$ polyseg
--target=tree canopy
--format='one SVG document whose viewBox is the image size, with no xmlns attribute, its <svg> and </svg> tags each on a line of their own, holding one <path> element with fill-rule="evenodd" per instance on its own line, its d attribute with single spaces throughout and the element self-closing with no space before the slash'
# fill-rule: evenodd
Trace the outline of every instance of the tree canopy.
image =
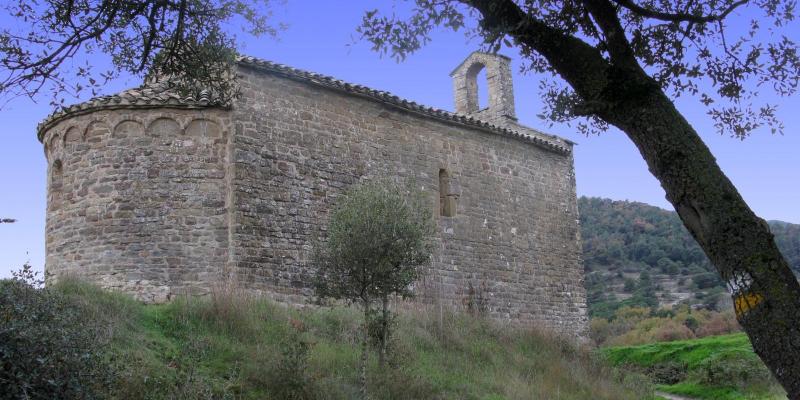
<svg viewBox="0 0 800 400">
<path fill-rule="evenodd" d="M 332 211 L 328 225 L 326 241 L 316 246 L 314 260 L 318 270 L 317 279 L 317 291 L 321 296 L 348 300 L 354 302 L 369 303 L 394 294 L 404 297 L 413 296 L 409 286 L 418 278 L 419 267 L 429 262 L 432 249 L 431 238 L 433 226 L 431 212 L 421 193 L 405 194 L 401 188 L 387 182 L 365 183 L 350 190 Z"/>
<path fill-rule="evenodd" d="M 455 30 L 461 29 L 483 40 L 485 49 L 495 51 L 508 47 L 518 49 L 522 57 L 524 71 L 550 74 L 541 84 L 546 109 L 540 114 L 552 122 L 576 122 L 579 129 L 585 133 L 603 131 L 609 123 L 595 113 L 602 102 L 582 94 L 572 86 L 579 80 L 600 90 L 609 77 L 599 75 L 607 68 L 595 63 L 623 57 L 645 69 L 659 86 L 674 98 L 692 94 L 706 107 L 718 130 L 740 138 L 766 125 L 774 132 L 782 132 L 783 126 L 776 116 L 777 104 L 766 103 L 758 97 L 764 91 L 771 91 L 781 96 L 790 96 L 797 91 L 800 74 L 800 58 L 790 30 L 795 17 L 795 1 L 779 0 L 620 0 L 598 1 L 559 0 L 489 1 L 446 1 L 414 0 L 410 13 L 384 13 L 377 9 L 365 13 L 359 32 L 373 44 L 375 50 L 401 60 L 430 41 L 432 30 L 438 26 Z M 535 46 L 516 37 L 515 32 L 533 30 L 531 39 L 553 49 L 591 53 L 574 71 L 584 79 L 573 79 L 558 71 L 558 65 Z M 498 9 L 509 6 L 518 16 L 513 25 L 480 16 L 482 8 Z"/>
<path fill-rule="evenodd" d="M 0 106 L 13 97 L 24 96 L 33 99 L 43 91 L 51 93 L 53 105 L 63 104 L 65 95 L 75 96 L 88 89 L 95 96 L 99 88 L 122 72 L 143 76 L 148 73 L 161 76 L 179 76 L 185 90 L 202 87 L 226 94 L 232 89 L 226 70 L 235 57 L 236 40 L 225 27 L 226 23 L 236 22 L 249 34 L 275 36 L 282 26 L 271 23 L 270 0 L 46 0 L 39 2 L 16 0 L 3 6 L 6 12 L 26 24 L 0 28 Z M 111 58 L 111 67 L 100 71 L 87 59 L 83 64 L 75 65 L 71 62 L 75 55 L 103 53 Z"/>
</svg>

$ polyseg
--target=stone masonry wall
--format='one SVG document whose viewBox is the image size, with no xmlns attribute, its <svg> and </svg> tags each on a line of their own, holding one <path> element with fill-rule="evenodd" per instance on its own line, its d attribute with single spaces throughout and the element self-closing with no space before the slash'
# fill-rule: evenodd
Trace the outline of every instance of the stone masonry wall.
<svg viewBox="0 0 800 400">
<path fill-rule="evenodd" d="M 240 66 L 241 97 L 233 109 L 233 198 L 232 271 L 247 288 L 268 293 L 283 302 L 302 303 L 312 294 L 308 278 L 313 273 L 309 262 L 312 238 L 323 236 L 329 208 L 347 187 L 363 179 L 385 176 L 412 181 L 430 195 L 432 215 L 436 213 L 438 242 L 433 264 L 418 288 L 423 300 L 439 299 L 452 307 L 476 307 L 492 317 L 574 334 L 586 331 L 586 303 L 579 243 L 572 157 L 531 144 L 471 127 L 442 122 L 372 100 Z M 440 216 L 439 174 L 442 169 L 449 178 L 448 196 L 457 203 L 454 217 Z"/>
<path fill-rule="evenodd" d="M 421 301 L 483 312 L 493 318 L 583 336 L 587 326 L 572 155 L 477 127 L 441 120 L 364 95 L 349 93 L 248 64 L 239 64 L 241 95 L 230 110 L 198 106 L 194 108 L 147 105 L 115 109 L 75 111 L 50 125 L 42 134 L 48 166 L 48 202 L 46 236 L 46 271 L 55 278 L 73 274 L 151 302 L 164 301 L 179 293 L 207 293 L 213 286 L 231 278 L 244 287 L 287 303 L 306 304 L 313 296 L 309 281 L 314 269 L 309 263 L 313 239 L 324 237 L 329 211 L 349 185 L 382 176 L 413 183 L 430 196 L 431 216 L 437 220 L 437 243 L 433 263 L 415 287 Z M 492 60 L 478 53 L 467 60 L 494 70 L 490 88 L 495 95 L 492 121 L 544 139 L 545 135 L 516 124 L 507 61 L 491 64 Z M 455 73 L 457 99 L 470 78 L 476 67 L 466 62 Z M 549 136 L 568 149 L 568 143 Z"/>
<path fill-rule="evenodd" d="M 46 272 L 56 277 L 71 274 L 93 281 L 105 287 L 126 291 L 145 301 L 163 301 L 175 294 L 190 292 L 204 292 L 219 279 L 228 257 L 227 173 L 226 169 L 230 120 L 227 112 L 213 109 L 195 110 L 155 109 L 98 111 L 65 119 L 45 132 L 43 141 L 48 162 L 48 202 L 46 226 Z"/>
</svg>

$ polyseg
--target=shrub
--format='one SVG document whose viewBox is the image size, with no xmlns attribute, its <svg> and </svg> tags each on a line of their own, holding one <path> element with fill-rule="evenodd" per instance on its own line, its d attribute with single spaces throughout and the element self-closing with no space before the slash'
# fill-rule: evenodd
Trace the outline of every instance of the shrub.
<svg viewBox="0 0 800 400">
<path fill-rule="evenodd" d="M 711 356 L 700 363 L 691 373 L 690 379 L 706 385 L 715 386 L 732 386 L 742 389 L 757 387 L 768 387 L 772 382 L 772 376 L 761 361 L 755 355 L 738 352 L 728 352 Z"/>
<path fill-rule="evenodd" d="M 694 333 L 698 330 L 700 324 L 698 320 L 694 316 L 688 315 L 684 321 L 684 325 Z"/>
<path fill-rule="evenodd" d="M 671 341 L 688 339 L 696 337 L 695 336 L 692 331 L 686 326 L 674 320 L 666 320 L 654 331 L 653 337 L 655 340 L 660 342 L 665 341 Z"/>
<path fill-rule="evenodd" d="M 698 328 L 696 333 L 698 337 L 721 335 L 740 331 L 741 329 L 732 312 L 726 312 L 713 314 L 707 322 Z"/>
<path fill-rule="evenodd" d="M 687 374 L 687 364 L 671 361 L 666 362 L 660 363 L 647 367 L 645 374 L 651 378 L 655 384 L 675 384 L 685 379 Z"/>
<path fill-rule="evenodd" d="M 270 392 L 275 399 L 296 400 L 310 400 L 318 398 L 311 378 L 308 372 L 308 356 L 310 344 L 297 333 L 291 333 L 280 343 L 281 357 L 279 361 L 271 372 L 269 381 Z"/>
<path fill-rule="evenodd" d="M 596 344 L 600 345 L 604 344 L 609 337 L 610 333 L 609 321 L 603 318 L 592 318 L 590 321 L 590 336 Z"/>
<path fill-rule="evenodd" d="M 720 312 L 709 310 L 694 310 L 685 305 L 679 305 L 672 308 L 663 308 L 656 310 L 634 307 L 623 307 L 617 310 L 611 319 L 593 317 L 590 323 L 590 334 L 597 344 L 602 346 L 613 345 L 632 345 L 664 341 L 670 341 L 733 333 L 741 330 L 732 312 Z"/>
<path fill-rule="evenodd" d="M 100 397 L 110 384 L 113 372 L 103 355 L 97 329 L 88 321 L 83 318 L 78 308 L 69 303 L 65 297 L 54 291 L 37 287 L 40 283 L 31 272 L 30 266 L 26 265 L 16 278 L 9 280 L 0 280 L 0 367 L 0 398 L 51 399 L 55 398 L 88 399 Z"/>
<path fill-rule="evenodd" d="M 636 282 L 632 279 L 627 277 L 624 281 L 624 285 L 623 289 L 625 293 L 631 293 L 635 290 L 636 286 Z"/>
</svg>

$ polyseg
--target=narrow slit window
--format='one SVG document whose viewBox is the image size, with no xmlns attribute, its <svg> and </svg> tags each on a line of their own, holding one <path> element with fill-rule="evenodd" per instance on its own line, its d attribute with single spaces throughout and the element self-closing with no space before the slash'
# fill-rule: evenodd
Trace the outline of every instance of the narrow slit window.
<svg viewBox="0 0 800 400">
<path fill-rule="evenodd" d="M 63 165 L 61 160 L 55 160 L 51 166 L 50 175 L 50 186 L 48 192 L 50 196 L 49 203 L 49 208 L 52 210 L 57 210 L 61 207 L 62 195 Z"/>
<path fill-rule="evenodd" d="M 445 217 L 455 217 L 457 210 L 457 197 L 451 189 L 450 177 L 446 169 L 439 169 L 439 188 L 440 200 L 439 215 Z"/>
<path fill-rule="evenodd" d="M 52 165 L 51 174 L 51 190 L 61 190 L 62 180 L 62 173 L 63 165 L 61 160 L 55 160 Z"/>
</svg>

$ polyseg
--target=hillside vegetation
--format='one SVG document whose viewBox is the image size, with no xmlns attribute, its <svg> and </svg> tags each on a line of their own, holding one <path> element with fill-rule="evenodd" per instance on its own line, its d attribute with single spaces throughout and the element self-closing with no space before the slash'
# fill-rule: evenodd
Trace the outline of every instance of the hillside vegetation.
<svg viewBox="0 0 800 400">
<path fill-rule="evenodd" d="M 91 329 L 93 347 L 103 350 L 113 373 L 105 397 L 132 399 L 349 399 L 358 397 L 357 373 L 360 314 L 346 307 L 297 309 L 283 307 L 261 298 L 250 297 L 234 289 L 221 287 L 205 298 L 179 298 L 169 304 L 144 305 L 125 295 L 107 292 L 81 282 L 67 281 L 46 290 L 63 299 L 58 303 L 75 310 L 82 320 L 56 329 Z M 495 324 L 476 317 L 434 312 L 433 308 L 401 311 L 398 317 L 397 332 L 390 347 L 388 367 L 380 371 L 373 356 L 368 373 L 371 399 L 647 399 L 652 397 L 652 388 L 642 376 L 619 373 L 598 356 L 546 335 Z M 48 338 L 41 331 L 25 330 L 33 337 L 17 338 L 18 332 L 0 332 L 12 338 L 8 343 L 27 343 L 34 347 Z M 13 316 L 17 299 L 6 295 L 0 309 Z M 36 318 L 27 318 L 25 324 L 36 324 Z M 31 379 L 26 374 L 15 379 Z"/>
<path fill-rule="evenodd" d="M 770 373 L 753 351 L 751 344 L 745 334 L 739 333 L 698 339 L 622 347 L 609 347 L 598 350 L 613 364 L 634 371 L 639 371 L 646 374 L 658 384 L 658 390 L 669 393 L 690 396 L 696 399 L 721 400 L 752 400 L 786 399 L 785 393 L 771 377 Z"/>
<path fill-rule="evenodd" d="M 732 312 L 719 312 L 708 310 L 694 310 L 685 305 L 654 310 L 646 307 L 622 307 L 616 310 L 611 319 L 593 317 L 590 321 L 590 336 L 597 345 L 604 346 L 632 345 L 690 339 L 727 334 L 742 331 Z"/>
<path fill-rule="evenodd" d="M 725 285 L 703 252 L 682 224 L 676 213 L 641 203 L 597 198 L 582 197 L 578 199 L 590 316 L 612 318 L 615 311 L 622 306 L 641 306 L 655 308 L 661 305 L 686 304 L 721 310 L 730 307 Z M 778 245 L 796 274 L 800 276 L 800 225 L 771 221 L 770 226 Z"/>
</svg>

